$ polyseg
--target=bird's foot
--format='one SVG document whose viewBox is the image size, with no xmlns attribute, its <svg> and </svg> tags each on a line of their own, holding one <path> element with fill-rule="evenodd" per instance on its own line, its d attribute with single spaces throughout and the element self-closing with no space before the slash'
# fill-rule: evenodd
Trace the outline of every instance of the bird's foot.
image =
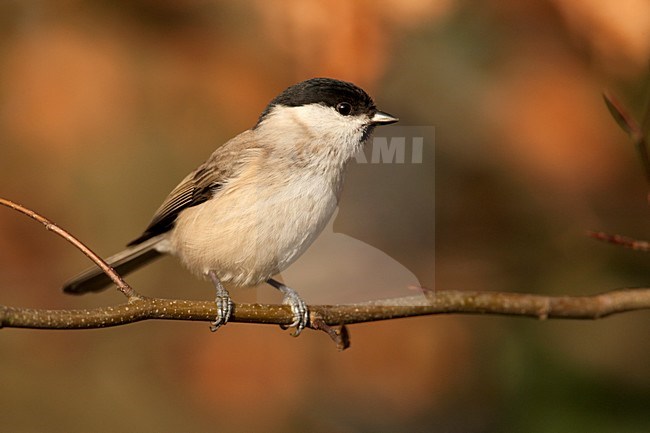
<svg viewBox="0 0 650 433">
<path fill-rule="evenodd" d="M 215 321 L 211 322 L 210 330 L 213 332 L 217 331 L 221 326 L 226 324 L 231 316 L 234 305 L 227 290 L 223 286 L 219 279 L 213 271 L 209 271 L 209 276 L 215 286 L 216 292 L 216 297 L 215 301 L 217 309 L 217 315 Z"/>
<path fill-rule="evenodd" d="M 280 325 L 284 329 L 295 327 L 295 331 L 290 335 L 297 337 L 309 323 L 309 310 L 304 300 L 300 297 L 296 291 L 285 285 L 273 279 L 269 279 L 268 283 L 279 290 L 284 295 L 283 304 L 290 306 L 293 314 L 293 322 L 288 325 Z"/>
</svg>

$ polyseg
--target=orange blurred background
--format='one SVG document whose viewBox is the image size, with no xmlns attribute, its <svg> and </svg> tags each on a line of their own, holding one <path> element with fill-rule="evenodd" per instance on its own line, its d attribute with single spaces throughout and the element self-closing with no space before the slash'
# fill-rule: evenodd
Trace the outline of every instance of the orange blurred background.
<svg viewBox="0 0 650 433">
<path fill-rule="evenodd" d="M 462 2 L 453 0 L 301 1 L 136 1 L 98 2 L 71 0 L 55 2 L 1 2 L 0 12 L 0 196 L 13 199 L 51 218 L 104 256 L 115 252 L 139 234 L 166 194 L 219 144 L 253 125 L 269 100 L 288 85 L 318 75 L 353 81 L 372 95 L 380 108 L 401 118 L 399 125 L 376 133 L 425 136 L 423 164 L 352 164 L 333 231 L 379 251 L 425 286 L 441 289 L 503 290 L 547 294 L 585 294 L 648 284 L 648 255 L 598 243 L 584 236 L 589 229 L 649 239 L 647 187 L 632 146 L 608 114 L 600 94 L 608 88 L 640 114 L 649 83 L 650 5 L 646 0 L 596 1 L 558 0 Z M 2 330 L 0 336 L 0 423 L 5 431 L 358 432 L 437 431 L 453 432 L 650 431 L 650 349 L 648 313 L 632 313 L 593 322 L 539 321 L 513 318 L 452 316 L 427 317 L 351 326 L 352 349 L 339 354 L 325 334 L 306 330 L 298 340 L 276 327 L 232 324 L 212 335 L 206 323 L 148 322 L 110 329 L 86 331 Z M 62 295 L 61 282 L 89 264 L 81 254 L 21 215 L 0 208 L 0 304 L 26 307 L 81 308 L 122 302 L 115 291 L 77 298 Z M 339 269 L 330 249 L 316 249 L 311 264 L 294 264 L 305 298 L 347 302 L 385 279 L 376 263 L 341 249 L 335 253 L 350 269 Z M 141 292 L 152 296 L 203 299 L 214 296 L 208 283 L 196 280 L 171 259 L 164 259 L 128 279 Z M 269 287 L 232 293 L 235 301 L 278 300 Z"/>
</svg>

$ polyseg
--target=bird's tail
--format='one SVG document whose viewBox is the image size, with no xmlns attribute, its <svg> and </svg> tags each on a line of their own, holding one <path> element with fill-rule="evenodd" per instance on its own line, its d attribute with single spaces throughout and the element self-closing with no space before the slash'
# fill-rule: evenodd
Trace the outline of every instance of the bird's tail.
<svg viewBox="0 0 650 433">
<path fill-rule="evenodd" d="M 123 276 L 160 257 L 163 253 L 159 252 L 155 247 L 160 242 L 161 238 L 152 238 L 140 244 L 128 248 L 106 259 L 107 263 Z M 105 289 L 110 285 L 111 280 L 99 267 L 95 266 L 82 272 L 69 280 L 64 284 L 63 289 L 64 293 L 80 295 L 89 292 L 97 292 Z"/>
</svg>

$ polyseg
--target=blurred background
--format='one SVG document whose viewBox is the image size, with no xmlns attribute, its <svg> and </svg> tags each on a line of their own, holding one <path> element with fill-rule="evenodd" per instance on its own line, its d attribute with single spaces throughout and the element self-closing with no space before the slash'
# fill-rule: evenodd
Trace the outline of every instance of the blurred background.
<svg viewBox="0 0 650 433">
<path fill-rule="evenodd" d="M 4 1 L 0 3 L 0 195 L 31 207 L 72 232 L 102 256 L 112 254 L 140 233 L 166 194 L 222 142 L 253 125 L 268 101 L 288 85 L 318 75 L 353 81 L 371 93 L 380 108 L 401 118 L 400 124 L 377 131 L 388 136 L 424 137 L 422 164 L 352 164 L 338 214 L 328 232 L 337 242 L 318 246 L 289 270 L 297 273 L 288 281 L 309 301 L 340 303 L 392 294 L 372 291 L 382 281 L 406 291 L 407 280 L 432 288 L 515 291 L 544 294 L 591 294 L 616 288 L 648 285 L 650 256 L 588 239 L 587 229 L 649 239 L 647 187 L 633 147 L 608 114 L 600 94 L 609 89 L 639 114 L 649 85 L 650 5 L 647 0 L 556 0 L 463 2 L 458 0 L 292 1 Z M 325 334 L 306 330 L 297 340 L 275 326 L 231 324 L 212 335 L 206 323 L 152 321 L 104 330 L 71 331 L 3 330 L 0 334 L 0 424 L 11 432 L 217 431 L 224 432 L 633 432 L 650 431 L 650 315 L 640 312 L 585 322 L 460 315 L 416 318 L 351 326 L 352 348 L 340 354 Z M 123 302 L 115 290 L 80 298 L 63 296 L 59 287 L 69 277 L 90 264 L 80 253 L 20 214 L 0 208 L 0 304 L 25 307 L 83 308 Z M 142 293 L 153 296 L 210 300 L 211 285 L 195 279 L 172 259 L 164 259 L 127 279 Z M 280 301 L 271 288 L 233 292 L 234 301 Z"/>
</svg>

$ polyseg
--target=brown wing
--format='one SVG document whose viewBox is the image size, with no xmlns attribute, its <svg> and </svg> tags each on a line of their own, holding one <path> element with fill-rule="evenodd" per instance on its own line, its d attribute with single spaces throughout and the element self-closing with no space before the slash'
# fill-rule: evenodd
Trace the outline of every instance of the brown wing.
<svg viewBox="0 0 650 433">
<path fill-rule="evenodd" d="M 184 179 L 168 196 L 154 215 L 152 220 L 142 235 L 128 244 L 128 246 L 139 244 L 146 240 L 166 232 L 173 228 L 178 216 L 184 209 L 198 205 L 213 197 L 229 179 L 236 177 L 244 166 L 261 153 L 261 148 L 255 147 L 256 143 L 251 142 L 251 136 L 250 131 L 246 131 L 216 150 L 207 161 Z"/>
<path fill-rule="evenodd" d="M 152 220 L 142 235 L 128 244 L 130 246 L 142 243 L 146 240 L 168 231 L 172 228 L 180 212 L 187 208 L 201 204 L 213 196 L 215 192 L 219 190 L 223 183 L 223 179 L 219 179 L 219 171 L 209 168 L 206 163 L 203 165 L 186 177 L 169 195 L 154 215 Z"/>
</svg>

